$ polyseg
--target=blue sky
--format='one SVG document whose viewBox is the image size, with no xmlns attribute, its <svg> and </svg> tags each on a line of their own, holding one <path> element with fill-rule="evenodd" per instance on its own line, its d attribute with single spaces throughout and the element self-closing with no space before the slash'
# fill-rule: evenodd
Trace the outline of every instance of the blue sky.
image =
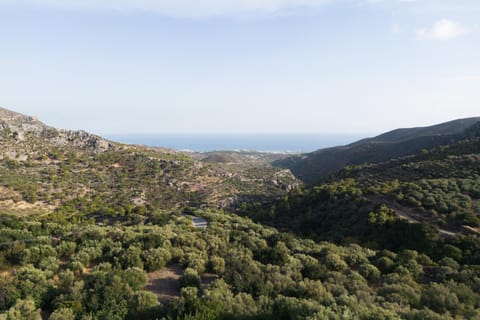
<svg viewBox="0 0 480 320">
<path fill-rule="evenodd" d="M 375 133 L 395 128 L 430 124 L 480 114 L 480 1 L 470 0 L 131 0 L 0 0 L 0 106 L 36 116 L 49 124 L 62 128 L 83 129 L 98 133 L 276 133 Z"/>
</svg>

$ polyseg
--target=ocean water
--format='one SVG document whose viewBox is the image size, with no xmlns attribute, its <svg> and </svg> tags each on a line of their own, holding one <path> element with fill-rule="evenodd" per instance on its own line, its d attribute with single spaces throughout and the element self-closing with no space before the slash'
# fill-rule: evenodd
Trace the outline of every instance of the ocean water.
<svg viewBox="0 0 480 320">
<path fill-rule="evenodd" d="M 368 136 L 364 134 L 346 134 L 342 135 L 330 134 L 123 134 L 103 135 L 109 139 L 115 141 L 125 143 L 169 148 L 177 150 L 182 150 L 199 152 L 218 151 L 234 151 L 242 150 L 268 152 L 287 152 L 298 153 L 311 152 L 323 148 L 347 144 Z"/>
</svg>

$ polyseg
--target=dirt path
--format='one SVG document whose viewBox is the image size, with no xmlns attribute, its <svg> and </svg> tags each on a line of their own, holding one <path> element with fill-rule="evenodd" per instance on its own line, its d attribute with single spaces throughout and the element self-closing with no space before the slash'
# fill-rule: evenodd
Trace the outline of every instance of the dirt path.
<svg viewBox="0 0 480 320">
<path fill-rule="evenodd" d="M 183 273 L 183 269 L 181 264 L 173 264 L 168 267 L 158 271 L 154 272 L 148 274 L 148 282 L 145 290 L 152 292 L 157 295 L 158 300 L 163 304 L 167 303 L 179 297 L 180 295 L 180 285 L 179 280 Z"/>
<path fill-rule="evenodd" d="M 387 201 L 386 199 L 382 199 L 383 202 L 389 207 L 394 210 L 395 214 L 399 217 L 408 221 L 411 223 L 420 223 L 420 221 L 413 217 L 411 211 L 411 210 L 405 208 L 396 203 Z"/>
<path fill-rule="evenodd" d="M 480 234 L 480 228 L 470 227 L 472 226 L 463 225 L 463 228 L 468 231 L 471 232 L 475 233 L 476 234 Z"/>
<path fill-rule="evenodd" d="M 406 220 L 410 223 L 415 223 L 428 222 L 427 219 L 419 219 L 417 213 L 416 215 L 414 209 L 402 206 L 396 202 L 382 197 L 369 198 L 369 200 L 376 204 L 386 204 L 389 208 L 393 209 L 395 214 L 400 218 Z M 440 234 L 444 236 L 455 236 L 458 232 L 451 231 L 439 228 L 440 227 L 436 226 Z"/>
</svg>

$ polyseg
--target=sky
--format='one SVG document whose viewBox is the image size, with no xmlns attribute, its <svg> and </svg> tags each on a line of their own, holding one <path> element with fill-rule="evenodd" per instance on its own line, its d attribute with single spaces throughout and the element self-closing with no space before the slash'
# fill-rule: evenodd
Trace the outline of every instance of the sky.
<svg viewBox="0 0 480 320">
<path fill-rule="evenodd" d="M 399 127 L 423 126 L 463 117 L 480 116 L 480 1 L 474 0 L 0 0 L 0 106 L 37 117 L 48 124 L 61 128 L 81 129 L 100 134 L 159 133 L 378 133 Z"/>
</svg>

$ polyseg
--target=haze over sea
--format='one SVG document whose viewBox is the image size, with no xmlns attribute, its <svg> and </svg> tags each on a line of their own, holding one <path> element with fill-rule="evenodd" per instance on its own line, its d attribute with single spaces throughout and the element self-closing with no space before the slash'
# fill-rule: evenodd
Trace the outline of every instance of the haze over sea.
<svg viewBox="0 0 480 320">
<path fill-rule="evenodd" d="M 226 150 L 241 150 L 269 152 L 287 152 L 298 153 L 311 152 L 319 149 L 348 144 L 362 138 L 369 136 L 365 134 L 124 134 L 108 134 L 104 136 L 111 140 L 124 143 L 145 145 L 149 146 L 170 148 L 172 149 L 198 152 L 202 152 Z"/>
</svg>

